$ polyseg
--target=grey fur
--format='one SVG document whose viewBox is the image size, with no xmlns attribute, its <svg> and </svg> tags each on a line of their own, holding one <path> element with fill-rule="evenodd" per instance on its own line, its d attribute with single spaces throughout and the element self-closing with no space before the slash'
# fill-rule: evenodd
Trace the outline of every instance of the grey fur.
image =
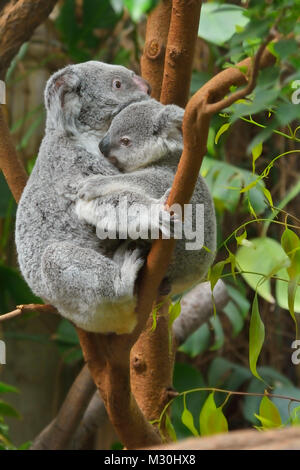
<svg viewBox="0 0 300 470">
<path fill-rule="evenodd" d="M 123 173 L 111 176 L 93 176 L 80 183 L 76 211 L 80 219 L 96 226 L 100 229 L 110 224 L 110 214 L 105 211 L 105 206 L 108 202 L 113 206 L 119 206 L 126 197 L 129 206 L 139 203 L 144 205 L 145 210 L 155 203 L 163 206 L 169 189 L 173 183 L 174 176 L 182 151 L 182 138 L 181 129 L 183 114 L 183 110 L 175 105 L 164 106 L 160 103 L 152 99 L 144 102 L 131 104 L 123 110 L 114 118 L 108 131 L 100 144 L 100 148 L 104 153 L 109 161 L 113 162 Z M 172 287 L 172 293 L 177 293 L 191 287 L 202 280 L 213 260 L 216 246 L 216 227 L 214 207 L 212 199 L 204 179 L 200 175 L 191 201 L 193 205 L 202 203 L 204 207 L 204 245 L 211 251 L 209 252 L 203 248 L 195 251 L 186 249 L 187 239 L 177 240 L 173 260 L 168 270 L 167 275 Z M 161 214 L 170 218 L 170 213 L 162 207 Z M 125 138 L 129 141 L 129 145 L 122 144 Z M 127 221 L 130 227 L 130 222 L 135 223 L 135 219 Z M 148 230 L 153 226 L 151 218 Z M 193 216 L 193 228 L 195 221 Z"/>
<path fill-rule="evenodd" d="M 101 253 L 99 240 L 93 227 L 79 221 L 74 211 L 74 202 L 78 183 L 85 177 L 96 174 L 105 176 L 118 174 L 117 169 L 99 153 L 98 144 L 107 130 L 114 115 L 130 103 L 148 98 L 146 82 L 125 68 L 93 61 L 69 66 L 53 75 L 48 82 L 45 93 L 47 113 L 46 131 L 35 166 L 29 178 L 18 207 L 16 223 L 16 242 L 20 268 L 25 279 L 35 294 L 57 307 L 61 314 L 72 321 L 78 326 L 88 331 L 126 333 L 131 332 L 137 322 L 133 311 L 135 306 L 134 283 L 138 272 L 143 263 L 139 250 L 130 251 L 121 246 L 115 255 L 115 259 L 111 259 Z"/>
</svg>

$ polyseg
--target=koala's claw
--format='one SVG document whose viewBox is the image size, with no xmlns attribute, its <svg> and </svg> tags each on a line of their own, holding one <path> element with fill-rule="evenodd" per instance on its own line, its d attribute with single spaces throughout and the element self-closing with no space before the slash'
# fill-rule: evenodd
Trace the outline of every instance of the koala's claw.
<svg viewBox="0 0 300 470">
<path fill-rule="evenodd" d="M 171 192 L 171 188 L 167 189 L 165 193 L 163 195 L 158 201 L 158 203 L 165 207 L 167 210 L 168 208 L 167 201 Z"/>
<path fill-rule="evenodd" d="M 176 214 L 175 213 L 171 214 L 168 210 L 164 209 L 159 213 L 159 227 L 162 233 L 166 238 L 173 238 L 175 233 L 180 233 L 181 228 L 182 226 L 182 222 L 180 217 Z"/>
</svg>

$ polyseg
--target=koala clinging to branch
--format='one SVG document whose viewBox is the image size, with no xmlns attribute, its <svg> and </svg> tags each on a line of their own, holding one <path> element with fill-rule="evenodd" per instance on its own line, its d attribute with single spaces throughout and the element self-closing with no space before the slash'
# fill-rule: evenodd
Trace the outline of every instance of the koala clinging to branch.
<svg viewBox="0 0 300 470">
<path fill-rule="evenodd" d="M 120 208 L 125 201 L 129 208 L 137 206 L 139 210 L 130 219 L 128 210 L 127 227 L 128 233 L 133 232 L 138 223 L 140 232 L 149 233 L 150 230 L 160 229 L 163 234 L 170 235 L 167 231 L 167 223 L 178 225 L 178 219 L 172 220 L 172 215 L 164 207 L 169 189 L 172 185 L 176 170 L 183 148 L 181 127 L 184 111 L 176 105 L 164 106 L 155 100 L 150 100 L 131 104 L 120 112 L 113 120 L 109 129 L 99 146 L 104 156 L 120 170 L 121 174 L 110 176 L 93 175 L 79 184 L 78 200 L 75 209 L 80 219 L 96 226 L 98 235 L 113 229 L 117 219 L 113 216 L 114 208 Z M 216 244 L 216 226 L 213 202 L 205 181 L 199 176 L 191 202 L 194 209 L 202 205 L 203 210 L 187 217 L 190 221 L 190 236 L 184 229 L 184 237 L 177 241 L 172 263 L 167 272 L 166 279 L 170 285 L 172 293 L 181 292 L 199 282 L 203 279 L 213 261 Z M 201 242 L 189 247 L 187 238 L 200 237 L 202 231 L 203 236 Z M 157 218 L 157 212 L 151 210 L 153 205 L 157 205 L 163 218 Z"/>
<path fill-rule="evenodd" d="M 78 182 L 90 175 L 113 175 L 119 172 L 99 151 L 98 145 L 108 128 L 113 117 L 124 107 L 133 102 L 148 99 L 149 86 L 145 80 L 123 67 L 93 61 L 69 66 L 53 75 L 48 82 L 45 93 L 47 113 L 46 131 L 35 166 L 29 178 L 17 210 L 16 229 L 16 241 L 19 263 L 23 276 L 35 294 L 57 307 L 60 313 L 86 331 L 126 333 L 131 332 L 137 322 L 133 313 L 135 302 L 133 291 L 137 274 L 143 263 L 139 250 L 124 250 L 122 246 L 116 254 L 118 262 L 101 254 L 100 243 L 93 227 L 79 221 L 73 208 Z"/>
</svg>

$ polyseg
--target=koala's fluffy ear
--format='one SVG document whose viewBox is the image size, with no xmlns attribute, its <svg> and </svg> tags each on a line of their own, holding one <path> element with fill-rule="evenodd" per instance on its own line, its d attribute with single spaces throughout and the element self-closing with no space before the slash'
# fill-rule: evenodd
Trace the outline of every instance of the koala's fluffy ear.
<svg viewBox="0 0 300 470">
<path fill-rule="evenodd" d="M 163 137 L 174 138 L 178 136 L 178 132 L 182 134 L 182 122 L 184 113 L 183 109 L 175 105 L 167 105 L 156 115 L 154 123 L 154 133 Z"/>
<path fill-rule="evenodd" d="M 72 70 L 71 65 L 53 74 L 48 81 L 45 91 L 45 105 L 47 110 L 48 126 L 55 128 L 61 127 L 71 132 L 73 132 L 75 128 L 75 119 L 79 114 L 81 109 L 80 94 L 81 81 L 78 75 Z"/>
</svg>

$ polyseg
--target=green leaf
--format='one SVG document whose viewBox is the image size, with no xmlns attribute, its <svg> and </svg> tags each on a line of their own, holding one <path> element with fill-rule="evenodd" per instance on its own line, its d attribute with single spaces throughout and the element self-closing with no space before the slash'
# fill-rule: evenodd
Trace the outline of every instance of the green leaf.
<svg viewBox="0 0 300 470">
<path fill-rule="evenodd" d="M 253 175 L 255 172 L 255 163 L 257 159 L 261 156 L 263 147 L 263 143 L 261 142 L 259 142 L 256 146 L 252 148 L 252 167 Z"/>
<path fill-rule="evenodd" d="M 209 348 L 211 337 L 211 333 L 209 328 L 207 324 L 204 324 L 191 335 L 187 339 L 184 343 L 180 346 L 179 351 L 181 351 L 193 358 L 197 356 L 205 351 Z"/>
<path fill-rule="evenodd" d="M 275 51 L 281 59 L 284 59 L 291 55 L 291 54 L 298 53 L 299 49 L 299 45 L 295 39 L 283 39 L 274 43 L 274 49 Z"/>
<path fill-rule="evenodd" d="M 251 239 L 251 245 L 243 246 L 239 247 L 236 254 L 236 262 L 241 271 L 243 277 L 248 284 L 262 297 L 269 302 L 274 303 L 274 299 L 271 293 L 271 286 L 269 278 L 285 266 L 288 266 L 290 262 L 288 257 L 279 243 L 271 238 L 265 237 Z"/>
<path fill-rule="evenodd" d="M 219 349 L 223 346 L 225 341 L 225 337 L 222 325 L 218 316 L 217 315 L 213 317 L 211 317 L 209 321 L 213 328 L 214 332 L 215 340 L 214 344 L 210 347 L 210 350 L 214 351 Z"/>
<path fill-rule="evenodd" d="M 265 196 L 271 207 L 273 207 L 273 203 L 272 196 L 270 192 L 267 188 L 263 187 L 262 189 Z"/>
<path fill-rule="evenodd" d="M 290 417 L 290 421 L 292 425 L 300 425 L 300 406 L 298 406 L 292 410 Z"/>
<path fill-rule="evenodd" d="M 259 414 L 257 417 L 262 423 L 263 429 L 267 429 L 279 427 L 282 425 L 281 417 L 279 411 L 274 403 L 266 396 L 264 396 L 261 401 L 259 410 Z M 263 419 L 267 420 L 269 422 L 264 424 Z"/>
<path fill-rule="evenodd" d="M 289 277 L 286 269 L 281 269 L 283 270 L 278 271 L 277 276 L 282 279 L 286 279 L 287 282 L 280 280 L 276 280 L 276 300 L 279 306 L 289 311 L 288 294 Z M 300 286 L 297 286 L 294 299 L 294 312 L 300 313 Z"/>
<path fill-rule="evenodd" d="M 217 45 L 222 45 L 230 39 L 235 34 L 237 26 L 243 28 L 249 21 L 244 14 L 245 10 L 243 8 L 233 5 L 226 5 L 215 2 L 209 2 L 202 5 L 200 22 L 198 35 L 207 41 Z"/>
<path fill-rule="evenodd" d="M 226 287 L 229 295 L 233 302 L 235 303 L 239 310 L 243 318 L 245 319 L 249 311 L 250 307 L 250 303 L 247 298 L 245 293 L 242 292 L 231 285 L 226 283 Z"/>
<path fill-rule="evenodd" d="M 265 328 L 263 323 L 260 317 L 257 297 L 257 293 L 255 295 L 252 307 L 252 312 L 250 321 L 249 340 L 249 359 L 250 369 L 253 375 L 259 379 L 263 380 L 260 376 L 257 371 L 257 361 L 261 351 L 264 342 L 265 336 Z"/>
<path fill-rule="evenodd" d="M 235 237 L 236 240 L 238 245 L 242 245 L 244 240 L 247 238 L 247 231 L 244 229 L 241 235 L 238 236 L 236 232 L 234 233 Z"/>
<path fill-rule="evenodd" d="M 172 325 L 176 318 L 179 317 L 179 316 L 181 312 L 181 298 L 175 303 L 170 305 L 169 310 L 169 327 L 170 329 Z"/>
<path fill-rule="evenodd" d="M 174 388 L 179 392 L 185 392 L 185 391 L 197 388 L 202 388 L 206 386 L 206 384 L 202 375 L 196 368 L 188 364 L 176 362 L 174 369 Z M 180 396 L 174 400 L 172 404 L 172 420 L 178 439 L 184 438 L 190 436 L 190 431 L 182 422 L 181 417 L 184 406 L 183 401 L 183 396 Z M 186 401 L 188 410 L 193 414 L 194 423 L 199 423 L 199 416 L 201 409 L 208 394 L 205 390 L 204 392 L 186 393 Z"/>
<path fill-rule="evenodd" d="M 249 197 L 254 211 L 259 214 L 265 210 L 264 196 L 261 188 L 265 186 L 262 181 L 257 182 L 257 175 L 254 175 L 249 171 L 227 163 L 228 162 L 219 161 L 214 158 L 204 157 L 201 168 L 201 175 L 205 177 L 207 183 L 212 194 L 216 208 L 220 212 L 226 209 L 234 213 L 239 203 L 241 190 L 243 190 L 243 208 L 248 211 L 247 202 L 247 197 Z M 249 190 L 248 194 L 245 190 L 247 186 Z"/>
<path fill-rule="evenodd" d="M 165 424 L 167 432 L 170 437 L 172 441 L 177 441 L 177 438 L 175 430 L 168 415 L 169 414 L 165 414 Z"/>
<path fill-rule="evenodd" d="M 237 390 L 247 381 L 252 377 L 251 373 L 248 368 L 241 366 L 221 357 L 216 357 L 211 363 L 209 367 L 208 374 L 208 383 L 209 387 L 218 387 L 223 388 L 227 390 Z M 224 394 L 222 394 L 222 401 L 224 398 Z"/>
<path fill-rule="evenodd" d="M 0 393 L 19 393 L 19 390 L 15 387 L 2 382 L 0 382 Z"/>
<path fill-rule="evenodd" d="M 150 9 L 151 9 L 156 6 L 157 2 L 158 1 L 150 0 L 124 0 L 124 4 L 127 8 L 129 12 L 131 17 L 135 22 L 139 21 L 142 15 L 150 11 Z"/>
<path fill-rule="evenodd" d="M 273 368 L 264 366 L 264 367 L 257 367 L 259 374 L 272 388 L 273 395 L 274 394 L 282 395 L 300 398 L 300 390 L 293 387 L 292 382 L 285 376 Z M 261 400 L 260 396 L 245 396 L 243 400 L 243 414 L 246 420 L 252 424 L 259 424 L 259 421 L 254 417 L 255 413 L 259 415 L 259 408 Z M 272 398 L 272 400 L 275 404 L 280 412 L 282 421 L 283 422 L 287 421 L 289 417 L 289 408 L 293 407 L 296 404 L 292 404 L 287 400 L 283 400 L 279 398 Z M 265 383 L 252 376 L 252 380 L 250 381 L 246 391 L 250 393 L 257 393 L 264 394 L 265 387 Z"/>
<path fill-rule="evenodd" d="M 230 123 L 226 123 L 222 125 L 218 131 L 215 137 L 215 144 L 217 144 L 221 135 L 225 133 L 229 128 L 230 127 Z"/>
<path fill-rule="evenodd" d="M 287 228 L 284 230 L 281 240 L 281 244 L 284 250 L 288 256 L 292 259 L 296 251 L 298 251 L 300 246 L 300 242 L 298 236 L 291 230 Z"/>
<path fill-rule="evenodd" d="M 194 424 L 194 419 L 192 413 L 187 409 L 186 404 L 186 398 L 184 394 L 184 398 L 183 400 L 184 404 L 184 408 L 183 412 L 181 416 L 181 420 L 183 424 L 187 427 L 194 436 L 199 436 L 199 433 L 196 428 Z"/>
<path fill-rule="evenodd" d="M 228 424 L 221 407 L 217 408 L 215 403 L 214 396 L 214 391 L 208 397 L 205 402 L 202 408 L 200 415 L 200 432 L 201 436 L 206 436 L 215 434 L 228 432 Z"/>
<path fill-rule="evenodd" d="M 0 415 L 17 418 L 20 418 L 20 415 L 12 406 L 5 402 L 1 400 L 0 401 Z"/>
<path fill-rule="evenodd" d="M 290 314 L 295 324 L 296 330 L 296 336 L 298 336 L 298 325 L 297 320 L 295 316 L 295 300 L 298 287 L 298 284 L 300 280 L 300 241 L 297 235 L 290 229 L 286 228 L 282 236 L 281 240 L 281 244 L 284 250 L 288 256 L 291 262 L 289 267 L 287 268 L 287 272 L 289 276 L 288 291 L 288 305 Z"/>
<path fill-rule="evenodd" d="M 217 282 L 220 278 L 222 274 L 224 267 L 227 262 L 226 259 L 225 261 L 221 261 L 217 263 L 211 267 L 208 276 L 208 278 L 210 282 L 211 286 L 211 290 L 212 292 Z"/>
<path fill-rule="evenodd" d="M 233 337 L 235 337 L 239 334 L 242 329 L 244 325 L 244 320 L 239 310 L 236 306 L 232 301 L 229 301 L 225 307 L 223 309 L 224 312 L 229 319 L 232 325 L 233 329 Z"/>
</svg>

